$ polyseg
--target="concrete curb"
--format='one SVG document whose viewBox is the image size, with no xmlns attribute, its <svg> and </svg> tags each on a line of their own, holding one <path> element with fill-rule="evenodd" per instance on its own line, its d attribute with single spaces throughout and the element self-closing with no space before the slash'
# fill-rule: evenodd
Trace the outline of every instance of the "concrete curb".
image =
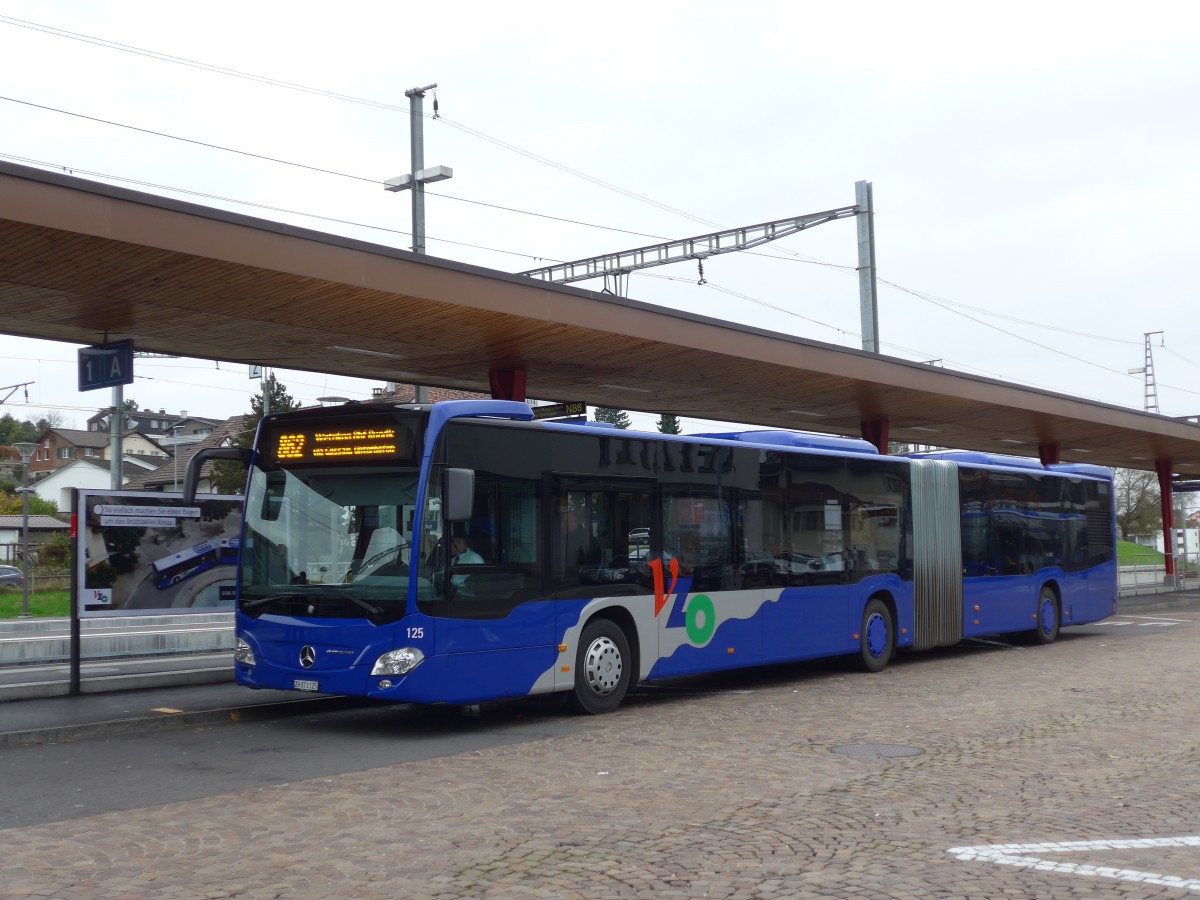
<svg viewBox="0 0 1200 900">
<path fill-rule="evenodd" d="M 95 676 L 83 679 L 80 688 L 81 694 L 97 694 L 150 688 L 227 683 L 233 683 L 233 669 L 231 663 L 211 668 L 134 674 Z M 51 682 L 34 682 L 0 685 L 0 709 L 5 702 L 69 696 L 69 683 L 64 680 Z"/>
<path fill-rule="evenodd" d="M 1136 598 L 1126 598 L 1118 601 L 1118 615 L 1134 615 L 1142 613 L 1159 612 L 1194 607 L 1200 602 L 1200 597 L 1194 596 L 1181 597 L 1176 595 L 1163 595 L 1163 600 L 1147 600 L 1140 602 L 1129 602 Z M 1141 597 L 1135 599 L 1141 600 Z"/>
<path fill-rule="evenodd" d="M 303 713 L 320 713 L 345 706 L 347 699 L 340 696 L 333 696 L 272 702 L 263 704 L 221 708 L 193 712 L 165 713 L 154 716 L 144 716 L 74 725 L 54 726 L 36 729 L 0 733 L 0 747 L 20 747 L 69 742 L 91 738 L 176 729 L 193 726 L 231 721 L 264 721 Z"/>
</svg>

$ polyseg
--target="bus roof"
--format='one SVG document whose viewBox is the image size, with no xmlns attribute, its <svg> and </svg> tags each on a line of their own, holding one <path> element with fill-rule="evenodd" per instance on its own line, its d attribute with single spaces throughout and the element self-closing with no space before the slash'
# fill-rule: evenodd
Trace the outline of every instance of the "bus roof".
<svg viewBox="0 0 1200 900">
<path fill-rule="evenodd" d="M 929 459 L 953 461 L 962 464 L 1007 469 L 1018 469 L 1049 472 L 1062 475 L 1096 478 L 1112 480 L 1112 470 L 1102 466 L 1082 463 L 1069 463 L 1044 465 L 1036 458 L 1015 456 L 977 451 L 955 450 L 939 450 L 926 452 L 902 454 L 910 459 Z"/>
<path fill-rule="evenodd" d="M 940 450 L 882 456 L 874 445 L 866 440 L 811 432 L 771 429 L 672 435 L 631 429 L 620 429 L 622 436 L 700 442 L 718 440 L 767 447 L 771 446 L 822 451 L 827 453 L 864 455 L 901 460 L 939 460 L 968 465 L 993 467 L 998 469 L 1041 471 L 1062 475 L 1112 480 L 1111 470 L 1102 466 L 1083 463 L 1043 464 L 1035 458 L 968 450 Z M 434 404 L 399 404 L 383 401 L 347 404 L 360 411 L 370 409 L 402 409 L 429 413 L 430 430 L 437 431 L 449 420 L 455 418 L 491 418 L 520 422 L 532 422 L 533 412 L 526 402 L 486 399 L 445 400 Z M 611 423 L 544 420 L 536 423 L 541 428 L 579 432 L 612 427 Z M 325 408 L 305 409 L 302 414 L 337 415 L 347 408 Z"/>
<path fill-rule="evenodd" d="M 981 465 L 1008 468 L 1043 470 L 1043 466 L 1039 460 L 1028 457 L 1022 457 L 978 451 L 958 450 L 939 450 L 925 452 L 902 454 L 911 459 L 924 459 L 947 460 L 972 465 Z"/>
<path fill-rule="evenodd" d="M 879 455 L 876 446 L 863 439 L 842 437 L 818 433 L 781 430 L 755 430 L 749 431 L 722 433 L 705 433 L 690 435 L 697 438 L 716 439 L 799 448 L 818 449 L 874 455 Z"/>
</svg>

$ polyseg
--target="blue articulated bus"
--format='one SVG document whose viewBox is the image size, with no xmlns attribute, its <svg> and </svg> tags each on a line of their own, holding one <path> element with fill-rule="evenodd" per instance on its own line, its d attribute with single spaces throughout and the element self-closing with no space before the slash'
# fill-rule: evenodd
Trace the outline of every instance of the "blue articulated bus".
<svg viewBox="0 0 1200 900">
<path fill-rule="evenodd" d="M 182 551 L 160 558 L 152 563 L 154 583 L 158 589 L 163 590 L 218 565 L 223 564 L 220 550 L 208 541 L 202 541 Z"/>
<path fill-rule="evenodd" d="M 277 414 L 264 418 L 250 455 L 237 591 L 235 678 L 243 685 L 422 703 L 462 704 L 562 691 L 585 713 L 615 710 L 631 685 L 642 681 L 827 656 L 850 656 L 869 672 L 883 670 L 898 649 L 945 647 L 970 636 L 1020 632 L 1050 644 L 1063 626 L 1100 620 L 1115 612 L 1117 591 L 1112 480 L 1108 469 L 967 452 L 882 457 L 866 441 L 781 431 L 675 436 L 535 420 L 525 403 L 481 399 L 421 406 L 366 403 Z"/>
</svg>

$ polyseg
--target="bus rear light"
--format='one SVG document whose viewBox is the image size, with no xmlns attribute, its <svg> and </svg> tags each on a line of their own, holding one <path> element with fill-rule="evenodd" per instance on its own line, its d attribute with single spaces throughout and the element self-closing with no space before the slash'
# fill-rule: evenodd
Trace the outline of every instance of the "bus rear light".
<svg viewBox="0 0 1200 900">
<path fill-rule="evenodd" d="M 388 675 L 404 675 L 416 668 L 424 659 L 424 654 L 419 648 L 409 647 L 390 651 L 380 656 L 376 661 L 371 672 L 371 676 Z"/>
<path fill-rule="evenodd" d="M 235 661 L 248 666 L 256 666 L 256 657 L 250 645 L 241 637 L 237 637 L 235 647 Z"/>
</svg>

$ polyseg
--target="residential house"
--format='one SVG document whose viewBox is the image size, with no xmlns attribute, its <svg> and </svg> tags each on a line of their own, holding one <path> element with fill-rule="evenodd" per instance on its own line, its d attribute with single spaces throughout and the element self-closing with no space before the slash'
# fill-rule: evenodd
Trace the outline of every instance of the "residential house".
<svg viewBox="0 0 1200 900">
<path fill-rule="evenodd" d="M 60 513 L 71 513 L 71 489 L 92 490 L 112 489 L 111 461 L 85 457 L 76 459 L 46 475 L 32 485 L 35 493 L 45 501 L 56 503 Z M 122 486 L 132 479 L 158 467 L 157 465 L 139 457 L 126 456 L 122 463 Z"/>
<path fill-rule="evenodd" d="M 125 410 L 122 415 L 123 431 L 133 431 L 152 437 L 172 434 L 177 429 L 180 436 L 195 435 L 203 436 L 220 424 L 222 420 L 191 416 L 184 410 L 177 414 L 160 409 L 156 412 L 152 410 Z M 87 431 L 111 432 L 111 407 L 98 412 L 87 420 Z"/>
<path fill-rule="evenodd" d="M 236 445 L 236 438 L 243 427 L 243 417 L 239 415 L 230 418 L 219 424 L 199 441 L 191 444 L 180 444 L 177 455 L 169 461 L 162 463 L 156 468 L 131 478 L 124 486 L 126 490 L 136 490 L 166 492 L 177 492 L 181 490 L 188 463 L 198 450 L 209 447 L 227 447 Z M 212 493 L 211 463 L 204 463 L 197 492 Z"/>
<path fill-rule="evenodd" d="M 75 459 L 108 459 L 110 435 L 104 432 L 61 428 L 51 428 L 42 433 L 36 440 L 38 446 L 30 462 L 30 476 L 36 478 L 68 464 Z M 150 461 L 161 461 L 170 457 L 162 445 L 149 436 L 133 432 L 122 434 L 122 454 Z"/>
<path fill-rule="evenodd" d="M 0 563 L 20 566 L 23 541 L 23 515 L 0 515 Z M 50 515 L 32 515 L 28 516 L 29 528 L 29 547 L 32 555 L 40 545 L 47 542 L 57 535 L 61 534 L 70 535 L 70 525 Z"/>
<path fill-rule="evenodd" d="M 418 390 L 423 390 L 425 394 L 424 403 L 433 403 L 449 400 L 474 399 L 490 399 L 490 394 L 437 387 L 426 387 L 422 389 L 413 384 L 388 382 L 384 388 L 373 388 L 373 400 L 392 400 L 398 403 L 415 403 Z"/>
</svg>

